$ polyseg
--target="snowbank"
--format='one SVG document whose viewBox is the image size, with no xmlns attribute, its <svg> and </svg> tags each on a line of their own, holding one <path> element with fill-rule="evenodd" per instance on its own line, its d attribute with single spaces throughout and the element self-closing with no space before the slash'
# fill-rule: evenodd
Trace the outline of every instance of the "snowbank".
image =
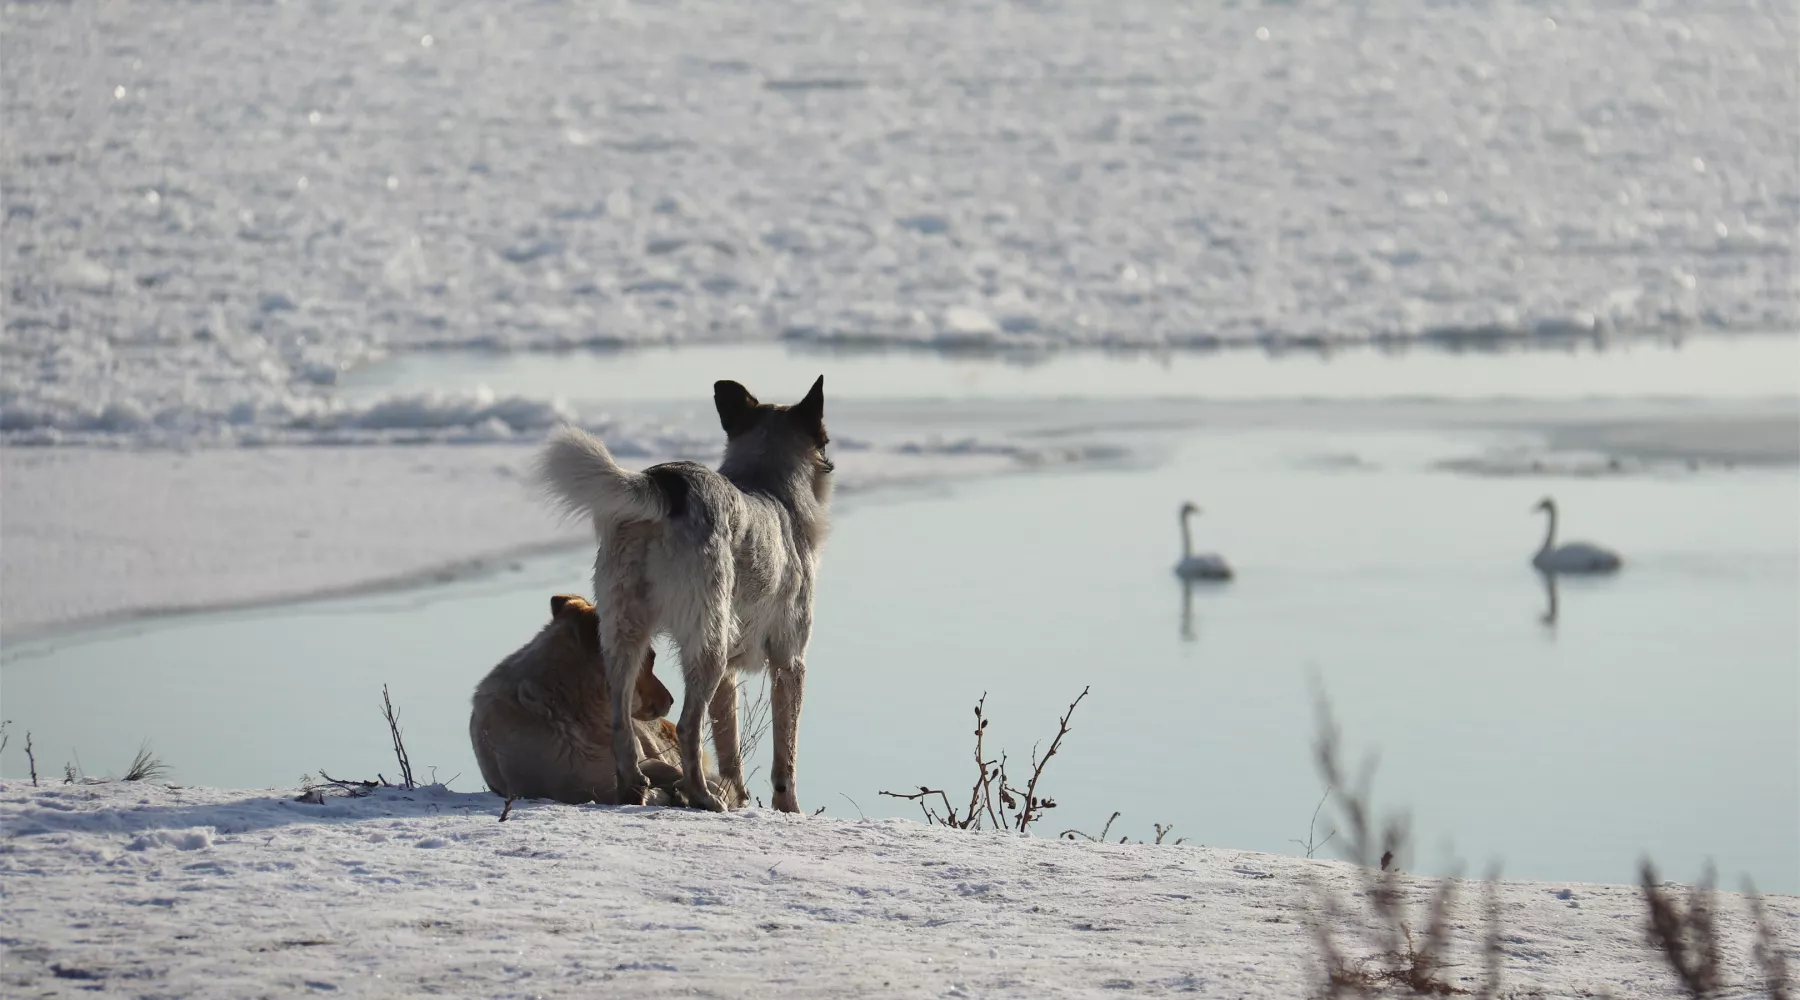
<svg viewBox="0 0 1800 1000">
<path fill-rule="evenodd" d="M 914 2 L 765 9 L 709 0 L 603 8 L 455 0 L 424 9 L 198 3 L 143 18 L 126 9 L 23 4 L 9 15 L 0 67 L 0 111 L 10 123 L 0 261 L 7 298 L 0 432 L 7 440 L 77 440 L 153 429 L 238 441 L 242 413 L 277 436 L 330 393 L 339 372 L 387 351 L 449 346 L 495 349 L 770 339 L 1000 348 L 1554 339 L 1649 327 L 1792 329 L 1800 319 L 1791 283 L 1797 174 L 1791 4 L 1650 5 L 1593 0 L 1537 5 L 1287 3 L 1172 9 L 1091 1 L 951 10 Z M 320 436 L 390 430 L 491 435 L 541 418 L 516 409 L 448 425 L 397 405 L 327 418 Z"/>
<path fill-rule="evenodd" d="M 304 804 L 288 792 L 251 792 L 119 784 L 45 786 L 0 782 L 6 992 L 23 994 L 93 987 L 142 995 L 233 998 L 262 995 L 558 997 L 713 995 L 785 997 L 1186 995 L 1283 998 L 1311 996 L 1315 964 L 1308 929 L 1318 886 L 1348 894 L 1353 870 L 1339 863 L 1192 846 L 1101 845 L 945 830 L 906 821 L 848 821 L 748 810 L 719 816 L 679 810 L 519 804 L 504 824 L 495 797 L 430 789 Z M 1640 893 L 1624 886 L 1505 883 L 1501 889 L 1505 987 L 1522 995 L 1677 997 L 1675 982 L 1644 948 Z M 1466 901 L 1447 975 L 1468 985 L 1479 979 L 1481 918 Z M 1728 895 L 1721 920 L 1729 979 L 1752 982 L 1744 908 Z M 1773 896 L 1769 906 L 1791 934 L 1800 920 L 1800 899 Z M 1431 885 L 1418 880 L 1406 892 L 1420 909 Z"/>
</svg>

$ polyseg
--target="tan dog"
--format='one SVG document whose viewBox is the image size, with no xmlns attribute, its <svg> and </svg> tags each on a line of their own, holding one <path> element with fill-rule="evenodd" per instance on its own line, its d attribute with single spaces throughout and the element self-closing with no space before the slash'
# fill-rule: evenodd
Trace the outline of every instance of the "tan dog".
<svg viewBox="0 0 1800 1000">
<path fill-rule="evenodd" d="M 587 600 L 570 594 L 551 597 L 552 619 L 533 640 L 498 664 L 475 689 L 470 726 L 471 741 L 480 770 L 490 789 L 504 797 L 555 799 L 567 803 L 618 803 L 608 685 L 599 647 L 596 610 Z M 673 706 L 672 693 L 653 675 L 654 651 L 648 651 L 636 678 L 631 722 L 653 792 L 649 804 L 686 804 L 677 789 L 683 780 L 675 740 L 664 732 L 662 716 Z"/>
</svg>

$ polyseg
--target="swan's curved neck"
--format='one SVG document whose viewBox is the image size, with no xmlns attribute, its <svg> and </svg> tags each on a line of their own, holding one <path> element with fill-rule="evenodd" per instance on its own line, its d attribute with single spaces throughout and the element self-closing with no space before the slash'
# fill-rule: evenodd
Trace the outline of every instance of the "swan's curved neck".
<svg viewBox="0 0 1800 1000">
<path fill-rule="evenodd" d="M 1544 508 L 1548 518 L 1546 535 L 1539 551 L 1548 552 L 1553 548 L 1557 527 L 1557 509 L 1553 503 Z"/>
<path fill-rule="evenodd" d="M 1182 555 L 1184 559 L 1190 557 L 1192 552 L 1190 526 L 1189 522 L 1192 512 L 1190 508 L 1183 508 L 1180 513 L 1180 523 L 1182 538 Z"/>
</svg>

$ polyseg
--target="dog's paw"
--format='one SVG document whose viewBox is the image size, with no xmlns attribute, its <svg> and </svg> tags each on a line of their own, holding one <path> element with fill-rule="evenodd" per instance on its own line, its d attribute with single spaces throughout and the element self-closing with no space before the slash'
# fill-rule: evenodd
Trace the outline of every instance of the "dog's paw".
<svg viewBox="0 0 1800 1000">
<path fill-rule="evenodd" d="M 800 810 L 797 794 L 791 787 L 785 790 L 775 792 L 772 797 L 772 805 L 775 810 L 797 814 Z"/>
<path fill-rule="evenodd" d="M 737 809 L 742 808 L 750 802 L 750 796 L 746 787 L 742 782 L 732 782 L 724 780 L 713 780 L 710 784 L 716 795 L 725 805 L 728 809 Z"/>
<path fill-rule="evenodd" d="M 726 807 L 707 785 L 705 781 L 695 782 L 684 781 L 679 792 L 686 798 L 688 807 L 716 812 L 726 812 Z"/>
<path fill-rule="evenodd" d="M 617 775 L 618 801 L 621 805 L 634 805 L 657 804 L 651 801 L 652 785 L 646 776 L 634 770 L 630 772 L 622 772 Z"/>
</svg>

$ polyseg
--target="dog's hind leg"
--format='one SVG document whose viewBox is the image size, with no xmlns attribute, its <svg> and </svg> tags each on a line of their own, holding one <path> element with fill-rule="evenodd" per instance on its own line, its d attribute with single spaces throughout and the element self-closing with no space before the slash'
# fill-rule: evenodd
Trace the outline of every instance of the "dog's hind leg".
<svg viewBox="0 0 1800 1000">
<path fill-rule="evenodd" d="M 710 706 L 714 746 L 719 765 L 719 771 L 729 807 L 735 808 L 743 806 L 749 799 L 743 776 L 738 725 L 738 691 L 733 670 L 728 667 L 721 676 Z"/>
<path fill-rule="evenodd" d="M 772 806 L 781 811 L 800 812 L 795 780 L 799 715 L 802 707 L 805 666 L 802 656 L 776 655 L 771 652 L 768 668 L 771 674 L 771 708 L 773 737 Z"/>
<path fill-rule="evenodd" d="M 701 745 L 706 717 L 725 671 L 724 644 L 692 644 L 681 648 L 685 693 L 677 728 L 683 776 L 682 789 L 691 806 L 722 813 L 725 807 L 709 789 L 705 775 Z"/>
<path fill-rule="evenodd" d="M 659 530 L 639 523 L 620 526 L 607 535 L 596 555 L 594 579 L 598 645 L 609 690 L 611 739 L 617 785 L 617 803 L 627 805 L 644 804 L 652 782 L 643 774 L 633 714 L 639 672 L 644 667 L 657 626 L 644 571 L 650 542 Z"/>
<path fill-rule="evenodd" d="M 611 744 L 617 781 L 617 803 L 625 805 L 644 804 L 652 783 L 644 773 L 632 713 L 637 677 L 649 649 L 649 636 L 630 628 L 609 628 L 613 623 L 603 620 L 600 627 L 602 653 L 608 685 Z"/>
</svg>

